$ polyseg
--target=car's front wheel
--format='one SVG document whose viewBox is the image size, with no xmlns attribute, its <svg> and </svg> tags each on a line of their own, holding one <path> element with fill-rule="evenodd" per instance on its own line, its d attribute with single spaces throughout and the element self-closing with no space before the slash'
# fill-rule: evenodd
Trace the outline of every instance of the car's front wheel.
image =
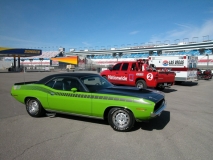
<svg viewBox="0 0 213 160">
<path fill-rule="evenodd" d="M 143 80 L 138 80 L 136 83 L 136 87 L 140 89 L 143 89 L 141 88 L 146 89 L 147 87 L 146 82 Z"/>
<path fill-rule="evenodd" d="M 42 106 L 41 104 L 37 99 L 33 98 L 28 98 L 26 101 L 26 109 L 29 115 L 33 117 L 40 117 L 44 115 L 45 111 Z"/>
<path fill-rule="evenodd" d="M 130 130 L 134 126 L 135 120 L 133 115 L 132 112 L 123 108 L 113 108 L 109 111 L 108 116 L 108 121 L 110 125 L 114 130 L 122 132 L 126 132 Z"/>
</svg>

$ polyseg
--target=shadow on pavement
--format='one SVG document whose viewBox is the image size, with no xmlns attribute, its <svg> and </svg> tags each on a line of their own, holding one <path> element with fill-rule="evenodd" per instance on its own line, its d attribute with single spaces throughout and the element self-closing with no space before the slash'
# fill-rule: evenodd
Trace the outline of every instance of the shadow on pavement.
<svg viewBox="0 0 213 160">
<path fill-rule="evenodd" d="M 183 82 L 180 84 L 176 84 L 174 85 L 181 86 L 186 86 L 190 87 L 198 85 L 198 82 Z"/>
<path fill-rule="evenodd" d="M 170 88 L 169 89 L 165 89 L 161 92 L 167 93 L 176 92 L 178 90 Z"/>
<path fill-rule="evenodd" d="M 151 120 L 148 122 L 144 122 L 140 123 L 136 122 L 135 125 L 130 131 L 131 132 L 135 131 L 140 129 L 149 131 L 156 130 L 161 130 L 169 123 L 170 119 L 170 112 L 168 111 L 163 111 L 161 114 L 161 116 Z M 80 121 L 86 122 L 89 123 L 95 123 L 103 125 L 109 125 L 107 121 L 99 119 L 88 118 L 84 117 L 80 117 L 71 115 L 67 115 L 59 114 L 57 113 L 56 117 L 59 117 L 69 119 Z"/>
<path fill-rule="evenodd" d="M 77 116 L 71 115 L 58 114 L 57 112 L 56 117 L 59 117 L 69 119 L 80 121 L 82 121 L 92 123 L 96 123 L 106 125 L 108 125 L 108 122 L 104 121 L 105 120 L 90 118 Z"/>
<path fill-rule="evenodd" d="M 170 119 L 170 112 L 168 111 L 163 111 L 160 116 L 160 117 L 155 118 L 151 120 L 148 122 L 146 122 L 136 123 L 133 129 L 131 130 L 134 131 L 140 129 L 149 131 L 156 130 L 161 130 L 169 123 Z"/>
</svg>

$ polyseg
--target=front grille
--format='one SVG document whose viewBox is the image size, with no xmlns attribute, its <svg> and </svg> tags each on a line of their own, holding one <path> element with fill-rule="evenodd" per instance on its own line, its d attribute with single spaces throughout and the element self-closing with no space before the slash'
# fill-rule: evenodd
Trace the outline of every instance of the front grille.
<svg viewBox="0 0 213 160">
<path fill-rule="evenodd" d="M 154 111 L 155 112 L 156 111 L 161 107 L 165 100 L 163 99 L 161 100 L 155 104 Z"/>
</svg>

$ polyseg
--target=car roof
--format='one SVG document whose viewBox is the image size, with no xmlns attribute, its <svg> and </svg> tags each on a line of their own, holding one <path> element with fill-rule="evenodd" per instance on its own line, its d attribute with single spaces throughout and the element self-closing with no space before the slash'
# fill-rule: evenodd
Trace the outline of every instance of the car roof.
<svg viewBox="0 0 213 160">
<path fill-rule="evenodd" d="M 53 78 L 58 77 L 65 77 L 63 76 L 69 77 L 73 77 L 78 78 L 78 79 L 83 77 L 95 75 L 99 75 L 98 73 L 94 73 L 82 72 L 80 73 L 76 72 L 74 73 L 65 73 L 53 74 L 46 77 L 38 81 L 37 84 L 44 84 L 46 83 Z"/>
</svg>

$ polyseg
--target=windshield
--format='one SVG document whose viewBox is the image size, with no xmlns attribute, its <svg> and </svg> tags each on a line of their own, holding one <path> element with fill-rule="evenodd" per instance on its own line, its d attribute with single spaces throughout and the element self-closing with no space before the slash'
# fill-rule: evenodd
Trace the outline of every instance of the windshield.
<svg viewBox="0 0 213 160">
<path fill-rule="evenodd" d="M 87 87 L 90 92 L 94 92 L 101 89 L 112 87 L 113 85 L 104 78 L 100 76 L 97 75 L 97 76 L 92 75 L 94 76 L 89 76 L 81 78 L 82 83 Z"/>
</svg>

